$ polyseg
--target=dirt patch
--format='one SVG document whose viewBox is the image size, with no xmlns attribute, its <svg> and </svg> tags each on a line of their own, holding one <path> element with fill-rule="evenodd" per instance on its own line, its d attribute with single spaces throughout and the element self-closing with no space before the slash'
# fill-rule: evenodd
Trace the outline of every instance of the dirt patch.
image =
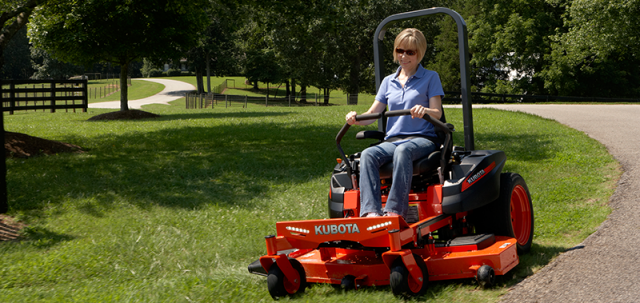
<svg viewBox="0 0 640 303">
<path fill-rule="evenodd" d="M 139 110 L 128 110 L 126 111 L 119 111 L 102 114 L 92 117 L 88 119 L 89 121 L 112 120 L 132 120 L 141 119 L 156 118 L 160 117 L 159 115 Z"/>
<path fill-rule="evenodd" d="M 80 153 L 84 152 L 81 147 L 72 144 L 35 137 L 21 133 L 5 132 L 5 158 L 26 158 L 43 154 L 52 155 L 60 153 L 73 152 Z"/>
<path fill-rule="evenodd" d="M 0 215 L 0 241 L 14 240 L 20 237 L 20 230 L 26 226 L 26 225 L 21 222 L 17 221 L 11 217 L 1 214 Z"/>
</svg>

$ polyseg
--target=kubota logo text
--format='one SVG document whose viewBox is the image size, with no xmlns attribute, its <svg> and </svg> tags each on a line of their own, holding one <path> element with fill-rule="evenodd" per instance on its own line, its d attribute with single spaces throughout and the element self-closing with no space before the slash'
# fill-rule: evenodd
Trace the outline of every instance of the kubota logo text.
<svg viewBox="0 0 640 303">
<path fill-rule="evenodd" d="M 340 224 L 338 225 L 332 224 L 330 225 L 318 225 L 314 226 L 316 235 L 342 234 L 349 233 L 349 234 L 354 233 L 360 233 L 359 229 L 357 224 Z"/>
</svg>

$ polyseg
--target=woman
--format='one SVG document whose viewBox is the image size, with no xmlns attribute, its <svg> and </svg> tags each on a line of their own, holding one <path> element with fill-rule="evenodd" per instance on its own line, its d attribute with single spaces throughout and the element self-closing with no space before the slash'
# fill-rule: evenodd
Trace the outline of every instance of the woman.
<svg viewBox="0 0 640 303">
<path fill-rule="evenodd" d="M 424 69 L 420 63 L 426 51 L 427 45 L 424 35 L 418 29 L 406 28 L 396 38 L 394 44 L 394 61 L 400 65 L 395 73 L 386 77 L 382 82 L 374 102 L 365 114 L 382 112 L 388 105 L 389 110 L 399 110 L 410 109 L 411 115 L 387 118 L 387 134 L 383 143 L 368 148 L 363 151 L 360 158 L 361 217 L 373 217 L 382 215 L 406 217 L 408 210 L 408 199 L 413 171 L 413 161 L 429 154 L 437 149 L 437 137 L 434 126 L 422 118 L 426 114 L 438 119 L 442 116 L 441 98 L 445 95 L 437 72 Z M 379 167 L 393 160 L 393 181 L 384 210 L 382 210 Z M 356 111 L 351 111 L 346 116 L 347 124 L 366 125 L 371 124 L 375 120 L 355 121 Z"/>
</svg>

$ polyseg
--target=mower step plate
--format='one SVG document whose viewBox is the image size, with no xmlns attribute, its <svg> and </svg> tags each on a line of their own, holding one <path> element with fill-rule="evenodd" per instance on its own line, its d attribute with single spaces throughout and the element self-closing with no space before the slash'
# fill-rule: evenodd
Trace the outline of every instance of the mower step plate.
<svg viewBox="0 0 640 303">
<path fill-rule="evenodd" d="M 463 251 L 441 252 L 439 248 L 437 253 L 430 256 L 426 261 L 429 273 L 429 280 L 433 281 L 440 280 L 468 278 L 473 278 L 476 274 L 477 268 L 482 265 L 490 265 L 494 270 L 496 275 L 503 275 L 516 266 L 519 262 L 516 245 L 517 241 L 513 238 L 500 236 L 495 236 L 495 243 L 483 249 L 467 251 Z"/>
</svg>

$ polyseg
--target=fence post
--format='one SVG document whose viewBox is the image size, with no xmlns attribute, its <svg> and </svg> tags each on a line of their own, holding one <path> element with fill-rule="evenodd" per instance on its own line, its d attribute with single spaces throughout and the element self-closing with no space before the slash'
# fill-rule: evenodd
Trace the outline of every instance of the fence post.
<svg viewBox="0 0 640 303">
<path fill-rule="evenodd" d="M 228 100 L 228 96 L 227 98 L 228 95 L 225 94 L 225 108 L 229 107 L 228 106 L 228 102 L 227 104 Z"/>
<path fill-rule="evenodd" d="M 55 109 L 56 101 L 55 102 L 56 94 L 56 84 L 54 80 L 51 80 L 50 84 L 51 96 L 51 113 L 55 113 Z"/>
<path fill-rule="evenodd" d="M 289 95 L 288 98 L 289 103 L 289 107 L 291 107 L 291 95 Z"/>
<path fill-rule="evenodd" d="M 265 107 L 268 107 L 268 96 L 265 96 Z"/>
<path fill-rule="evenodd" d="M 185 93 L 185 105 L 186 109 L 189 109 L 189 94 L 187 93 Z"/>
<path fill-rule="evenodd" d="M 15 84 L 13 80 L 10 80 L 10 93 L 9 97 L 10 109 L 10 114 L 12 115 L 14 114 L 15 102 Z"/>
<path fill-rule="evenodd" d="M 247 95 L 245 95 L 245 107 L 246 109 L 248 105 L 247 102 Z"/>
<path fill-rule="evenodd" d="M 82 103 L 83 101 L 83 107 L 82 111 L 86 113 L 88 108 L 88 91 L 89 93 L 88 86 L 88 80 L 84 79 L 83 86 L 83 98 Z M 75 111 L 75 108 L 74 109 Z"/>
</svg>

